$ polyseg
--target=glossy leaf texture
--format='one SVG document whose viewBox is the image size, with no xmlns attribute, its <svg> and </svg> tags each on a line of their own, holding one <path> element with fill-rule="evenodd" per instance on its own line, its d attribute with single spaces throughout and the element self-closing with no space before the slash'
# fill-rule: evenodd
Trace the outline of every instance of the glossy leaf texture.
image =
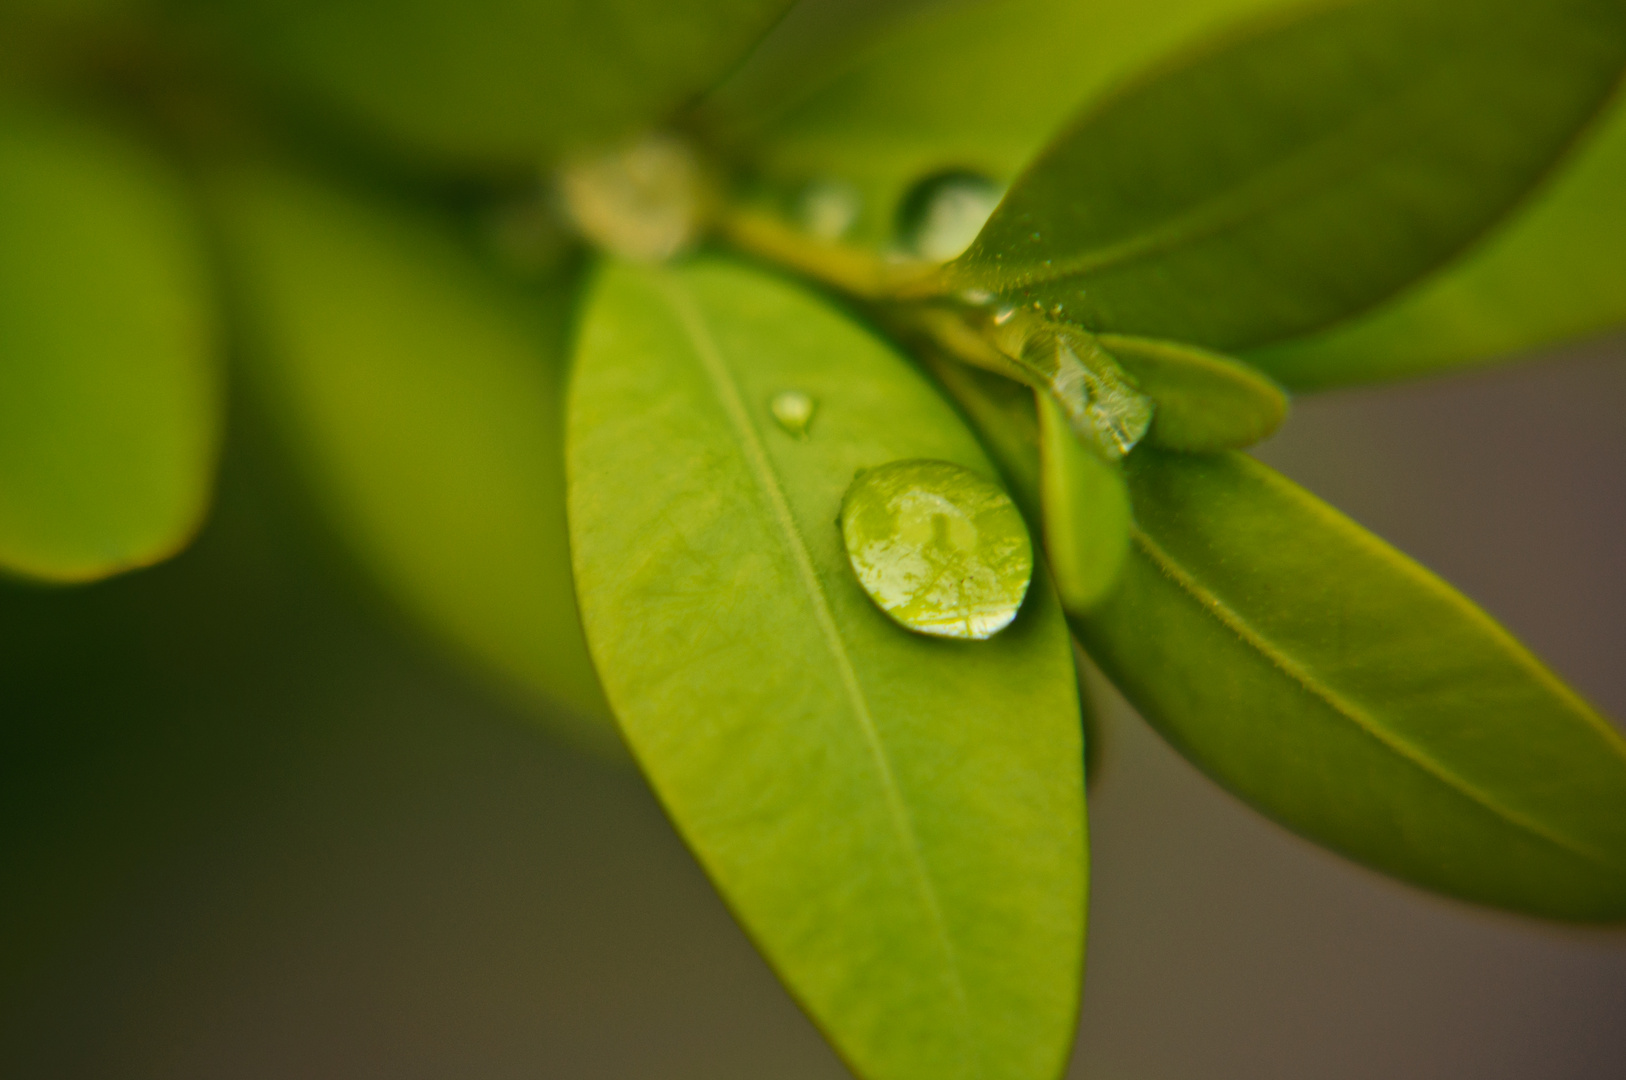
<svg viewBox="0 0 1626 1080">
<path fill-rule="evenodd" d="M 624 734 L 672 818 L 752 938 L 850 1065 L 863 1078 L 1053 1078 L 1062 1072 L 1076 1020 L 1083 934 L 1085 851 L 1080 714 L 1068 633 L 1049 582 L 1037 575 L 1015 623 L 986 642 L 953 641 L 913 634 L 892 623 L 865 595 L 850 569 L 836 519 L 856 471 L 901 459 L 932 458 L 994 475 L 975 439 L 928 383 L 885 344 L 804 289 L 728 261 L 705 260 L 668 268 L 607 264 L 595 280 L 584 312 L 570 397 L 567 454 L 572 547 L 588 640 Z M 778 426 L 770 403 L 790 389 L 818 402 L 805 436 Z"/>
<path fill-rule="evenodd" d="M 1617 101 L 1574 158 L 1515 218 L 1454 265 L 1368 314 L 1313 335 L 1254 352 L 1246 358 L 1295 388 L 1315 389 L 1435 373 L 1512 356 L 1558 342 L 1600 333 L 1626 324 L 1626 160 L 1626 103 Z"/>
<path fill-rule="evenodd" d="M 1120 465 L 1103 460 L 1078 439 L 1065 414 L 1048 394 L 1035 394 L 1039 425 L 1044 535 L 1049 564 L 1065 609 L 1071 613 L 1089 611 L 1112 587 L 1128 552 L 1131 505 Z"/>
<path fill-rule="evenodd" d="M 1217 781 L 1290 829 L 1382 871 L 1458 897 L 1544 916 L 1577 920 L 1626 919 L 1626 746 L 1617 732 L 1496 624 L 1446 584 L 1268 468 L 1242 455 L 1193 456 L 1140 450 L 1128 462 L 1136 523 L 1131 554 L 1117 588 L 1104 604 L 1073 624 L 1091 656 L 1171 743 Z"/>
<path fill-rule="evenodd" d="M 928 5 L 880 29 L 799 56 L 793 44 L 774 41 L 705 102 L 704 119 L 769 181 L 794 190 L 804 183 L 833 181 L 849 187 L 856 199 L 848 239 L 871 244 L 893 243 L 900 208 L 918 183 L 947 171 L 966 171 L 1006 184 L 1015 178 L 1085 101 L 1094 99 L 1127 74 L 1176 49 L 1203 39 L 1240 18 L 1295 5 L 1293 0 L 981 0 Z M 804 40 L 828 39 L 803 29 Z"/>
<path fill-rule="evenodd" d="M 969 251 L 951 266 L 951 280 L 1020 297 L 1092 330 L 1155 336 L 1233 351 L 1303 334 L 1365 309 L 1440 266 L 1509 210 L 1567 150 L 1614 90 L 1626 59 L 1626 1 L 1562 0 L 1535 5 L 1519 0 L 1363 0 L 1289 18 L 1167 66 L 1090 108 L 1018 180 Z"/>
<path fill-rule="evenodd" d="M 661 120 L 722 77 L 787 8 L 789 0 L 359 0 L 236 0 L 227 6 L 198 5 L 205 18 L 223 15 L 238 44 L 315 109 L 330 109 L 371 126 L 401 147 L 449 164 L 526 164 L 569 150 L 616 140 Z"/>
<path fill-rule="evenodd" d="M 569 733 L 598 745 L 616 739 L 582 637 L 572 587 L 564 509 L 562 409 L 564 286 L 540 296 L 498 280 L 468 252 L 450 228 L 427 210 L 354 191 L 281 166 L 243 164 L 217 173 L 211 188 L 239 292 L 252 380 L 265 409 L 299 460 L 338 533 L 402 605 L 437 633 L 526 695 L 570 707 Z"/>
<path fill-rule="evenodd" d="M 1211 452 L 1248 447 L 1272 435 L 1286 417 L 1287 397 L 1267 376 L 1248 365 L 1219 354 L 1173 342 L 1108 334 L 1098 339 L 1156 406 L 1147 438 L 1149 445 L 1190 452 Z"/>
<path fill-rule="evenodd" d="M 212 485 L 221 417 L 215 318 L 203 251 L 178 178 L 158 156 L 121 133 L 84 117 L 9 108 L 0 112 L 0 570 L 50 581 L 87 581 L 164 559 L 183 547 L 203 520 Z"/>
</svg>

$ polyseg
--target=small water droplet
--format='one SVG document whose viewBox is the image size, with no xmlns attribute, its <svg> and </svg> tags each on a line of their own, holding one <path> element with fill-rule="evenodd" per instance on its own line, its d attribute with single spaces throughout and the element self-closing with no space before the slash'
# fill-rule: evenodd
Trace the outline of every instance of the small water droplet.
<svg viewBox="0 0 1626 1080">
<path fill-rule="evenodd" d="M 789 434 L 799 439 L 806 439 L 817 403 L 810 395 L 798 390 L 787 390 L 774 395 L 769 404 L 770 412 L 778 425 Z"/>
<path fill-rule="evenodd" d="M 862 197 L 857 188 L 851 184 L 837 179 L 820 179 L 808 183 L 801 191 L 796 201 L 796 217 L 804 231 L 820 240 L 835 241 L 845 236 L 856 222 L 862 210 Z"/>
<path fill-rule="evenodd" d="M 702 221 L 704 183 L 698 160 L 686 144 L 670 135 L 656 134 L 596 155 L 581 157 L 566 164 L 559 174 L 559 188 L 570 217 L 582 235 L 606 251 L 630 259 L 647 262 L 667 260 L 692 245 L 698 238 Z"/>
<path fill-rule="evenodd" d="M 903 627 L 930 636 L 977 640 L 988 638 L 1013 622 L 1027 592 L 1033 569 L 1032 545 L 1023 518 L 1003 489 L 974 472 L 951 462 L 916 459 L 894 462 L 858 473 L 843 500 L 840 523 L 850 563 L 863 589 L 884 612 Z"/>
<path fill-rule="evenodd" d="M 1123 457 L 1143 438 L 1153 419 L 1154 403 L 1132 384 L 1114 358 L 1088 335 L 1064 324 L 1044 322 L 1029 327 L 1021 346 L 1021 359 L 1033 369 L 1046 373 L 1051 392 L 1066 413 L 1076 434 L 1092 443 L 1109 461 Z"/>
<path fill-rule="evenodd" d="M 932 175 L 917 183 L 899 205 L 898 232 L 901 245 L 913 255 L 932 261 L 943 262 L 956 258 L 968 248 L 1004 196 L 1004 188 L 986 177 L 964 171 L 952 171 Z"/>
</svg>

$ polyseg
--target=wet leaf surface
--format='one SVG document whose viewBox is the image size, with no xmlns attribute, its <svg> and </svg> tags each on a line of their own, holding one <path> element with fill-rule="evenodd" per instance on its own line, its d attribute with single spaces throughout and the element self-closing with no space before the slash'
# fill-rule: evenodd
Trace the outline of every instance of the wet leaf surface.
<svg viewBox="0 0 1626 1080">
<path fill-rule="evenodd" d="M 1076 1015 L 1084 910 L 1083 760 L 1076 683 L 1066 629 L 1049 583 L 1036 581 L 1016 622 L 987 642 L 960 642 L 907 633 L 876 608 L 852 574 L 836 517 L 856 472 L 906 458 L 932 458 L 993 475 L 976 441 L 928 383 L 886 346 L 810 293 L 739 265 L 708 260 L 667 269 L 606 265 L 593 284 L 583 319 L 570 397 L 568 447 L 572 546 L 589 643 L 625 736 L 680 831 L 775 969 L 861 1077 L 1053 1078 L 1064 1066 Z M 805 440 L 780 428 L 769 405 L 788 386 L 819 400 L 818 417 Z"/>
<path fill-rule="evenodd" d="M 973 247 L 952 266 L 951 280 L 1004 293 L 1090 329 L 1168 338 L 1231 352 L 1302 334 L 1361 311 L 1443 264 L 1511 208 L 1569 147 L 1612 92 L 1626 60 L 1626 5 L 1619 0 L 1563 0 L 1553 3 L 1375 0 L 1299 15 L 1174 63 L 1088 108 L 1015 183 Z"/>
</svg>

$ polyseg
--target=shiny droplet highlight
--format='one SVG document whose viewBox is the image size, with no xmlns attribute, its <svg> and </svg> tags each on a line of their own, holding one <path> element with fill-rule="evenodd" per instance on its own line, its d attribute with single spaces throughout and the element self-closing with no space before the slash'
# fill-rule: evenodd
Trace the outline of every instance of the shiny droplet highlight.
<svg viewBox="0 0 1626 1080">
<path fill-rule="evenodd" d="M 1012 623 L 1025 597 L 1033 572 L 1032 546 L 1025 522 L 1007 494 L 997 485 L 965 467 L 946 461 L 911 459 L 861 471 L 846 492 L 839 522 L 851 566 L 864 590 L 887 615 L 907 629 L 931 636 L 977 640 L 987 639 Z"/>
<path fill-rule="evenodd" d="M 769 410 L 778 426 L 793 437 L 806 439 L 818 403 L 810 395 L 798 390 L 786 390 L 774 395 L 769 404 Z"/>
<path fill-rule="evenodd" d="M 929 261 L 942 262 L 956 258 L 968 248 L 1003 197 L 1004 188 L 986 177 L 963 171 L 934 174 L 918 183 L 905 198 L 900 206 L 898 228 L 900 242 L 908 253 Z"/>
</svg>

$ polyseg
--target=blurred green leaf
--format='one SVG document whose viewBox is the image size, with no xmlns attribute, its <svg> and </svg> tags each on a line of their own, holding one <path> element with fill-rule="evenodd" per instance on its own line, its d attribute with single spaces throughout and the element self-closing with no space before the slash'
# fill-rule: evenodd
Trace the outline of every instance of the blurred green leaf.
<svg viewBox="0 0 1626 1080">
<path fill-rule="evenodd" d="M 1316 335 L 1250 353 L 1247 358 L 1295 388 L 1313 389 L 1431 373 L 1495 359 L 1558 342 L 1604 331 L 1626 323 L 1626 143 L 1626 105 L 1617 103 L 1578 153 L 1538 197 L 1486 243 L 1457 264 L 1370 313 Z"/>
<path fill-rule="evenodd" d="M 86 581 L 167 558 L 190 540 L 206 509 L 215 461 L 221 406 L 215 359 L 215 327 L 201 249 L 179 182 L 162 160 L 126 136 L 83 118 L 8 110 L 0 113 L 0 569 L 51 581 Z"/>
<path fill-rule="evenodd" d="M 1067 612 L 1084 612 L 1096 604 L 1113 584 L 1128 552 L 1131 503 L 1120 465 L 1105 461 L 1084 445 L 1075 434 L 1065 413 L 1048 393 L 1035 394 L 1038 414 L 1042 469 L 1041 478 L 1045 548 L 1060 597 Z"/>
<path fill-rule="evenodd" d="M 584 316 L 569 406 L 568 466 L 572 544 L 588 637 L 624 733 L 676 824 L 758 945 L 857 1073 L 868 1078 L 1054 1078 L 1063 1068 L 1076 1021 L 1084 915 L 1085 852 L 1080 711 L 1067 631 L 1050 585 L 1039 577 L 1014 625 L 984 643 L 912 635 L 891 622 L 867 597 L 852 574 L 835 519 L 856 470 L 904 458 L 941 458 L 990 475 L 987 459 L 944 401 L 895 353 L 811 294 L 731 262 L 703 261 L 671 269 L 608 265 L 594 283 Z M 804 438 L 777 425 L 769 404 L 787 389 L 809 395 L 816 405 Z"/>
<path fill-rule="evenodd" d="M 246 352 L 267 408 L 286 434 L 338 530 L 400 602 L 440 634 L 528 693 L 569 706 L 575 714 L 571 733 L 601 745 L 615 739 L 580 630 L 570 573 L 564 506 L 561 392 L 565 289 L 533 296 L 488 274 L 446 225 L 424 210 L 341 189 L 282 168 L 242 166 L 216 174 L 211 189 L 227 238 L 249 328 Z"/>
<path fill-rule="evenodd" d="M 1272 435 L 1286 416 L 1288 403 L 1284 392 L 1259 371 L 1222 355 L 1178 343 L 1106 333 L 1098 339 L 1157 406 L 1147 437 L 1149 446 L 1192 452 L 1210 452 L 1248 447 Z"/>
<path fill-rule="evenodd" d="M 372 126 L 403 147 L 452 164 L 531 163 L 568 149 L 613 140 L 660 121 L 723 76 L 789 5 L 789 0 L 402 0 L 237 0 L 225 10 L 240 43 L 315 107 L 327 106 Z"/>
<path fill-rule="evenodd" d="M 1479 0 L 1369 0 L 1300 16 L 1173 65 L 1090 109 L 1019 179 L 966 255 L 951 265 L 949 279 L 1023 298 L 1090 329 L 1164 337 L 1231 351 L 1305 333 L 1363 309 L 1437 267 L 1509 209 L 1563 153 L 1612 92 L 1626 59 L 1626 4 L 1619 0 Z"/>
<path fill-rule="evenodd" d="M 1248 457 L 1168 454 L 1142 449 L 1128 459 L 1136 525 L 1131 558 L 1112 597 L 1074 625 L 1090 654 L 1148 720 L 1207 774 L 1290 829 L 1386 872 L 1463 898 L 1546 916 L 1582 920 L 1626 919 L 1626 747 L 1618 733 L 1491 620 L 1443 582 L 1294 485 Z"/>
<path fill-rule="evenodd" d="M 853 186 L 859 200 L 850 238 L 876 244 L 891 240 L 897 210 L 914 184 L 946 170 L 965 170 L 1007 184 L 1085 101 L 1099 95 L 1111 83 L 1171 49 L 1198 40 L 1240 16 L 1290 5 L 1296 0 L 981 0 L 939 4 L 911 15 L 884 33 L 855 37 L 846 52 L 818 57 L 819 70 L 791 80 L 778 74 L 787 64 L 748 67 L 704 104 L 711 126 L 772 180 L 790 184 L 831 178 Z"/>
</svg>

